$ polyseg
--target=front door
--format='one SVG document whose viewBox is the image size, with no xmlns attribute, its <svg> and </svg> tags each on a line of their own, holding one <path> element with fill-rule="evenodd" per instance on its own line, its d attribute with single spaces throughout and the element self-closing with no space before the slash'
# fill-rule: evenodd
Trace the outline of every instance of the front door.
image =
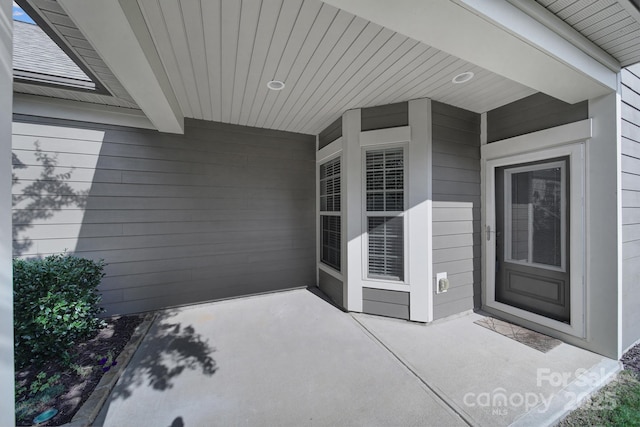
<svg viewBox="0 0 640 427">
<path fill-rule="evenodd" d="M 561 157 L 542 161 L 504 166 L 495 168 L 496 259 L 495 276 L 495 301 L 566 323 L 570 323 L 570 314 L 569 215 L 569 157 Z"/>
</svg>

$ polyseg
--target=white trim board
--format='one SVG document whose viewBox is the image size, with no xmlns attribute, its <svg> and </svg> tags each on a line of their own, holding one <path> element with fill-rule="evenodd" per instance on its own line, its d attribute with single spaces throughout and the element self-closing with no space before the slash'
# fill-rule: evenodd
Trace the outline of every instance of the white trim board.
<svg viewBox="0 0 640 427">
<path fill-rule="evenodd" d="M 528 152 L 532 152 L 578 141 L 583 141 L 592 137 L 592 119 L 586 119 L 581 121 L 506 139 L 486 144 L 481 146 L 481 158 L 486 160 L 499 158 Z"/>
<path fill-rule="evenodd" d="M 411 126 L 404 126 L 402 127 L 398 127 L 375 130 L 361 132 L 360 137 L 360 146 L 364 147 L 368 146 L 389 144 L 407 142 L 411 141 Z"/>
<path fill-rule="evenodd" d="M 139 6 L 137 2 L 121 1 L 88 2 L 81 0 L 59 0 L 60 5 L 81 31 L 116 77 L 158 130 L 163 132 L 184 134 L 184 117 L 156 49 Z"/>
<path fill-rule="evenodd" d="M 364 0 L 324 0 L 324 2 L 450 54 L 514 81 L 567 102 L 573 103 L 611 93 L 616 87 L 616 73 L 612 71 L 536 20 L 506 1 L 492 0 L 455 0 L 445 1 L 399 0 L 388 2 Z"/>
<path fill-rule="evenodd" d="M 50 98 L 33 95 L 14 93 L 13 98 L 13 113 L 25 115 L 85 122 L 156 130 L 156 128 L 141 110 L 137 110 L 70 100 Z"/>
<path fill-rule="evenodd" d="M 341 164 L 341 177 L 345 176 L 344 169 L 344 159 L 342 155 L 343 145 L 342 136 L 335 140 L 321 149 L 316 151 L 315 179 L 316 199 L 316 268 L 317 284 L 319 287 L 319 272 L 322 271 L 343 282 L 343 290 L 345 286 L 343 273 L 322 263 L 320 246 L 321 246 L 320 218 L 321 214 L 320 207 L 320 166 L 328 161 L 339 157 Z M 346 257 L 345 254 L 344 231 L 344 215 L 343 211 L 344 203 L 344 181 L 342 177 L 341 193 L 341 210 L 338 216 L 341 216 L 341 265 L 344 271 Z M 316 135 L 316 148 L 318 145 L 318 138 Z"/>
<path fill-rule="evenodd" d="M 321 149 L 316 152 L 316 162 L 323 162 L 333 157 L 342 152 L 343 146 L 342 136 L 335 140 Z"/>
</svg>

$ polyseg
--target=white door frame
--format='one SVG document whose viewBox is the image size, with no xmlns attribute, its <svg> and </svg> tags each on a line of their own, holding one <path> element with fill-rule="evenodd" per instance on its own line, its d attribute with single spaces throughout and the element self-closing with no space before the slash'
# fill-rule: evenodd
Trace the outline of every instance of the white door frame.
<svg viewBox="0 0 640 427">
<path fill-rule="evenodd" d="M 591 119 L 585 120 L 484 145 L 481 147 L 482 181 L 484 192 L 482 207 L 484 229 L 483 238 L 484 281 L 483 292 L 483 302 L 486 306 L 559 331 L 581 338 L 586 337 L 585 318 L 585 261 L 586 257 L 585 228 L 585 184 L 586 180 L 585 143 L 592 136 Z M 569 238 L 571 242 L 569 256 L 571 268 L 570 285 L 570 324 L 558 321 L 496 301 L 495 296 L 495 261 L 496 257 L 495 214 L 495 170 L 500 167 L 569 156 L 570 190 L 570 221 Z"/>
</svg>

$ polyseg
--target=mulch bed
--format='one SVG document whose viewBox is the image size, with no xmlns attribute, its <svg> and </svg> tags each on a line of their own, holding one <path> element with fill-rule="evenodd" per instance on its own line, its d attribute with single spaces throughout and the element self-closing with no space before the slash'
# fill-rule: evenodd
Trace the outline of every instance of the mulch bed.
<svg viewBox="0 0 640 427">
<path fill-rule="evenodd" d="M 638 375 L 640 375 L 640 343 L 626 352 L 621 359 L 625 369 L 628 369 L 634 372 Z"/>
<path fill-rule="evenodd" d="M 111 368 L 112 364 L 130 339 L 136 328 L 143 320 L 143 316 L 139 315 L 114 317 L 105 319 L 106 326 L 97 333 L 95 337 L 85 342 L 77 344 L 70 352 L 72 359 L 70 367 L 61 366 L 55 359 L 43 367 L 31 366 L 16 372 L 16 390 L 21 386 L 27 389 L 16 396 L 17 420 L 18 425 L 32 425 L 35 416 L 50 408 L 54 408 L 59 411 L 57 415 L 47 422 L 38 425 L 45 426 L 57 426 L 70 422 L 74 415 L 91 394 L 105 372 Z M 59 374 L 60 379 L 56 381 L 48 391 L 55 396 L 49 399 L 45 396 L 41 400 L 37 396 L 29 395 L 29 386 L 37 379 L 37 375 L 43 371 L 46 375 L 46 379 Z"/>
</svg>

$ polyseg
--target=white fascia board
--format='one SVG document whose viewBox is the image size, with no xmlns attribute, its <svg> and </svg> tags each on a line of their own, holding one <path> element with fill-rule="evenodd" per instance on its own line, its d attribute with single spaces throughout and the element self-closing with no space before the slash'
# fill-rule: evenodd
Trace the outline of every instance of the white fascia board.
<svg viewBox="0 0 640 427">
<path fill-rule="evenodd" d="M 569 42 L 614 72 L 619 72 L 621 68 L 621 64 L 611 55 L 588 39 L 552 12 L 534 0 L 508 0 L 510 3 L 550 29 Z"/>
<path fill-rule="evenodd" d="M 616 73 L 606 67 L 539 22 L 504 0 L 396 0 L 392 2 L 372 2 L 368 0 L 322 0 L 327 3 L 479 66 L 524 85 L 569 103 L 573 103 L 600 96 L 616 91 Z"/>
<path fill-rule="evenodd" d="M 153 124 L 160 132 L 184 134 L 184 118 L 160 60 L 137 2 L 110 0 L 97 1 L 75 0 L 58 0 L 61 5 L 113 73 Z"/>
<path fill-rule="evenodd" d="M 25 94 L 13 93 L 13 113 L 33 116 L 80 121 L 83 122 L 104 124 L 149 129 L 156 129 L 149 119 L 139 110 L 89 103 L 78 101 L 52 98 Z"/>
</svg>

